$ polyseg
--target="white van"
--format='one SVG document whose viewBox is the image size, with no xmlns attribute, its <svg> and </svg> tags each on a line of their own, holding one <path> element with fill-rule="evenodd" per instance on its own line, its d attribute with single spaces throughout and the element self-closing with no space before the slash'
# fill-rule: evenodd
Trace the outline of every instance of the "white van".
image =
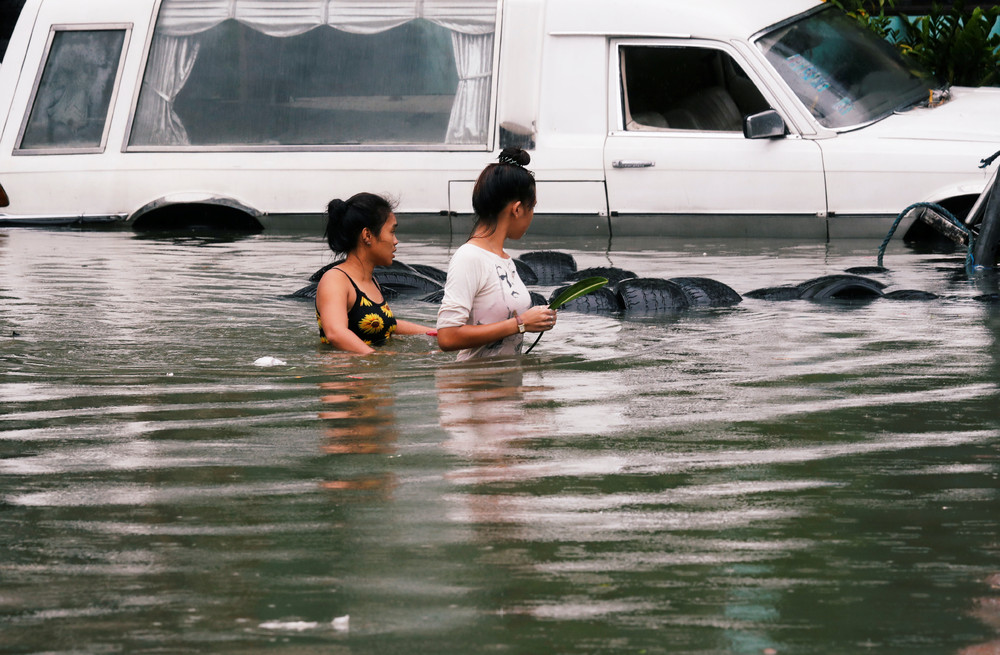
<svg viewBox="0 0 1000 655">
<path fill-rule="evenodd" d="M 296 0 L 26 0 L 0 69 L 0 225 L 121 221 L 143 230 L 199 223 L 251 227 L 320 224 L 327 201 L 366 190 L 395 196 L 402 229 L 465 230 L 471 213 L 471 188 L 478 173 L 507 144 L 529 149 L 540 196 L 533 232 L 591 235 L 742 236 L 812 239 L 883 236 L 896 215 L 910 203 L 932 200 L 962 214 L 983 189 L 992 171 L 977 164 L 1000 147 L 1000 89 L 939 88 L 895 57 L 891 48 L 818 0 L 714 0 Z"/>
</svg>

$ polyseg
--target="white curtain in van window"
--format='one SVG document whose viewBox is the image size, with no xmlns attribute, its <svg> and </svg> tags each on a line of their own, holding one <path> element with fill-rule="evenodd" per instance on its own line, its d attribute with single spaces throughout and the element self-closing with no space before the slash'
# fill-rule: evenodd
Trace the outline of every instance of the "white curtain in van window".
<svg viewBox="0 0 1000 655">
<path fill-rule="evenodd" d="M 234 19 L 254 29 L 272 36 L 294 36 L 323 25 L 354 33 L 375 33 L 393 28 L 418 18 L 423 18 L 453 31 L 469 34 L 493 33 L 495 27 L 497 0 L 163 0 L 157 26 L 158 32 L 175 36 L 188 36 L 210 29 L 225 20 Z"/>
<path fill-rule="evenodd" d="M 151 136 L 149 143 L 173 145 L 187 143 L 186 132 L 173 111 L 173 101 L 186 81 L 198 53 L 191 37 L 232 18 L 256 30 L 275 37 L 294 36 L 323 25 L 352 33 L 371 34 L 391 29 L 420 17 L 451 30 L 457 70 L 459 79 L 445 140 L 452 144 L 485 143 L 488 125 L 495 24 L 498 0 L 164 0 L 158 18 L 154 51 L 162 39 L 162 60 L 152 63 L 157 99 L 144 92 L 140 108 L 143 118 L 135 133 Z M 155 128 L 152 132 L 140 130 L 145 127 Z"/>
<path fill-rule="evenodd" d="M 458 144 L 469 143 L 483 143 L 485 140 L 489 117 L 489 104 L 492 74 L 493 34 L 474 35 L 452 32 L 452 38 L 459 81 L 446 135 L 446 143 Z"/>
<path fill-rule="evenodd" d="M 143 83 L 143 87 L 136 113 L 133 134 L 139 135 L 143 145 L 149 144 L 166 145 L 185 145 L 189 143 L 188 135 L 180 119 L 174 111 L 174 102 L 192 72 L 199 48 L 197 41 L 189 37 L 158 36 L 154 41 Z"/>
</svg>

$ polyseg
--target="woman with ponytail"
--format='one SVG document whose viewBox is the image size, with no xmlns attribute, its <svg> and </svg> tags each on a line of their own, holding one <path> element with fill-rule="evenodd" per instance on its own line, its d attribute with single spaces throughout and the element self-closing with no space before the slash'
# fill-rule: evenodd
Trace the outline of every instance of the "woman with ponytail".
<svg viewBox="0 0 1000 655">
<path fill-rule="evenodd" d="M 530 161 L 529 153 L 517 148 L 507 148 L 500 154 L 498 163 L 488 165 L 481 173 L 473 189 L 473 203 L 476 219 L 470 239 L 455 251 L 448 269 L 444 295 L 437 321 L 439 346 L 446 351 L 459 350 L 458 359 L 520 354 L 524 332 L 543 332 L 551 329 L 556 323 L 556 312 L 545 306 L 532 306 L 530 293 L 517 274 L 514 260 L 503 250 L 506 239 L 518 240 L 525 234 L 532 220 L 536 201 L 534 176 L 525 167 Z"/>
<path fill-rule="evenodd" d="M 346 201 L 335 199 L 329 203 L 326 236 L 331 250 L 344 259 L 326 272 L 318 283 L 316 297 L 316 312 L 321 341 L 344 351 L 366 355 L 375 351 L 374 346 L 384 345 L 394 334 L 423 334 L 431 332 L 433 328 L 395 319 L 373 274 L 375 266 L 391 266 L 397 242 L 395 232 L 397 223 L 392 204 L 380 196 L 369 193 L 358 193 Z"/>
</svg>

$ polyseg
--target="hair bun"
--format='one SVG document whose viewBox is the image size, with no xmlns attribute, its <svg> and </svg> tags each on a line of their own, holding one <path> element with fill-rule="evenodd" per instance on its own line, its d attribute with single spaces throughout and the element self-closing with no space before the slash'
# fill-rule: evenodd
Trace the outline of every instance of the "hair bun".
<svg viewBox="0 0 1000 655">
<path fill-rule="evenodd" d="M 519 166 L 523 167 L 530 163 L 530 156 L 527 152 L 520 148 L 512 147 L 508 147 L 501 152 L 498 158 L 499 163 Z"/>
<path fill-rule="evenodd" d="M 341 199 L 335 199 L 330 201 L 328 205 L 328 212 L 335 214 L 341 214 L 346 211 L 347 207 L 347 203 Z"/>
</svg>

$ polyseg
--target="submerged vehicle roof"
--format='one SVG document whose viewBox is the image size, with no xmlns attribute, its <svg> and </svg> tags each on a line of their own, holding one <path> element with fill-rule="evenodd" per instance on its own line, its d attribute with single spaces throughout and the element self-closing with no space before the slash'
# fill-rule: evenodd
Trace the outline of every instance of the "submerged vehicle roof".
<svg viewBox="0 0 1000 655">
<path fill-rule="evenodd" d="M 548 18 L 547 27 L 550 33 L 595 34 L 614 36 L 683 36 L 727 38 L 736 37 L 747 38 L 766 28 L 810 9 L 825 4 L 820 0 L 769 0 L 765 2 L 749 2 L 745 0 L 709 0 L 702 2 L 687 0 L 618 0 L 611 2 L 600 0 L 584 4 L 579 0 L 546 0 Z"/>
</svg>

